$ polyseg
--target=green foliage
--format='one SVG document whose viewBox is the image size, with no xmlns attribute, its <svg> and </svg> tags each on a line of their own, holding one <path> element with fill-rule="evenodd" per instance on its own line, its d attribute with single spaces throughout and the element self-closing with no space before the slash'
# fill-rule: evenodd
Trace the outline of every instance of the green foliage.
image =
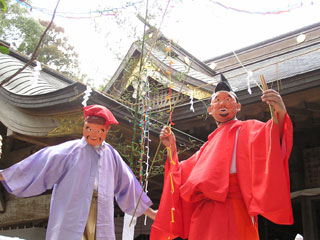
<svg viewBox="0 0 320 240">
<path fill-rule="evenodd" d="M 141 153 L 141 149 L 139 143 L 133 143 L 133 161 L 130 161 L 130 156 L 132 149 L 131 139 L 129 135 L 126 138 L 120 130 L 110 130 L 107 137 L 107 141 L 111 143 L 114 148 L 119 152 L 121 156 L 126 162 L 137 178 L 139 177 L 140 163 L 139 161 Z M 150 177 L 159 175 L 163 175 L 164 171 L 164 165 L 166 158 L 166 149 L 164 149 L 158 153 L 156 159 L 153 159 L 155 154 L 152 150 L 156 149 L 151 149 L 150 154 L 149 165 L 154 160 L 155 161 L 151 172 Z M 144 168 L 143 175 L 144 173 L 143 179 L 145 179 L 146 169 L 146 156 L 144 156 L 143 163 L 143 170 Z"/>
<path fill-rule="evenodd" d="M 6 14 L 0 13 L 0 39 L 10 42 L 12 48 L 30 57 L 38 43 L 49 22 L 46 21 L 36 20 L 30 16 L 28 10 L 22 7 L 14 1 L 10 0 L 6 0 L 7 2 L 8 10 Z M 68 40 L 64 34 L 64 29 L 53 24 L 47 33 L 40 48 L 37 60 L 60 72 L 73 78 L 80 78 L 79 76 L 78 55 L 70 44 L 68 44 Z"/>
<path fill-rule="evenodd" d="M 0 53 L 5 54 L 9 54 L 9 49 L 7 47 L 1 46 L 0 47 Z"/>
<path fill-rule="evenodd" d="M 0 0 L 0 9 L 4 12 L 8 11 L 7 10 L 7 5 L 5 1 L 6 0 Z"/>
<path fill-rule="evenodd" d="M 57 71 L 68 75 L 72 77 L 77 77 L 78 73 L 74 70 L 79 70 L 78 54 L 75 52 L 74 47 L 68 44 L 68 38 L 64 34 L 64 29 L 53 24 L 44 39 L 42 47 L 39 51 L 39 55 L 38 60 L 52 67 L 55 67 Z M 39 23 L 44 27 L 48 26 L 49 22 L 40 20 Z"/>
</svg>

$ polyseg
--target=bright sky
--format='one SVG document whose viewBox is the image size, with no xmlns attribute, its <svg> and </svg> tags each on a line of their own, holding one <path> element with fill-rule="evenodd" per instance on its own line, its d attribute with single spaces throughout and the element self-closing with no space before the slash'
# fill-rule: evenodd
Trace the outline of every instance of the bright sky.
<svg viewBox="0 0 320 240">
<path fill-rule="evenodd" d="M 167 37 L 172 39 L 189 52 L 201 60 L 205 60 L 257 43 L 320 21 L 320 1 L 300 0 L 241 0 L 222 0 L 218 1 L 208 0 L 170 0 L 168 11 L 164 18 L 161 30 Z M 80 57 L 82 71 L 99 83 L 105 78 L 110 79 L 121 62 L 114 56 L 117 52 L 122 59 L 126 54 L 132 42 L 143 36 L 143 24 L 135 17 L 138 12 L 145 17 L 145 7 L 147 0 L 138 0 L 130 1 L 135 7 L 127 7 L 125 0 L 93 0 L 89 1 L 81 0 L 61 0 L 55 20 L 56 24 L 65 28 L 65 32 L 69 37 L 70 43 L 74 45 Z M 50 13 L 42 13 L 47 10 L 53 11 L 56 1 L 32 0 L 33 9 L 32 13 L 35 18 L 50 19 Z M 158 17 L 150 22 L 159 27 L 163 13 L 156 9 L 155 4 L 165 9 L 168 0 L 149 0 L 149 13 L 155 13 Z M 113 8 L 122 8 L 117 14 L 94 18 L 97 10 L 115 9 Z M 124 21 L 124 27 L 119 28 L 118 21 Z M 45 8 L 41 12 L 39 8 Z M 275 13 L 280 11 L 284 13 Z"/>
</svg>

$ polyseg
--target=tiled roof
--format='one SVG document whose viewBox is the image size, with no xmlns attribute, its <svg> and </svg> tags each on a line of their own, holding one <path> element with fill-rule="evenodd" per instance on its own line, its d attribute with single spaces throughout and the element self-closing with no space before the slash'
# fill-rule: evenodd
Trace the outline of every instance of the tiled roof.
<svg viewBox="0 0 320 240">
<path fill-rule="evenodd" d="M 3 86 L 6 90 L 12 93 L 20 95 L 37 95 L 44 94 L 58 90 L 69 85 L 69 83 L 62 81 L 43 71 L 40 71 L 40 76 L 36 80 L 34 68 L 29 66 L 21 73 L 5 84 Z M 24 66 L 25 63 L 9 55 L 0 54 L 0 82 L 4 81 L 8 77 L 12 75 L 19 69 Z"/>
<path fill-rule="evenodd" d="M 320 68 L 320 43 L 314 45 L 290 52 L 268 59 L 246 66 L 247 71 L 252 71 L 253 75 L 250 82 L 251 87 L 256 86 L 255 81 L 260 83 L 260 75 L 263 74 L 267 82 L 273 82 L 279 80 L 284 79 L 312 71 Z M 224 74 L 229 81 L 234 91 L 239 91 L 243 90 L 247 88 L 247 76 L 246 70 L 240 67 L 236 69 L 225 73 Z"/>
<path fill-rule="evenodd" d="M 217 81 L 212 77 L 203 73 L 200 72 L 192 68 L 189 69 L 189 66 L 184 62 L 177 58 L 173 58 L 172 61 L 173 62 L 171 66 L 173 69 L 181 73 L 183 73 L 195 79 L 209 84 L 213 84 Z M 153 48 L 152 51 L 152 55 L 160 61 L 166 65 L 169 66 L 170 62 L 170 58 L 167 56 L 166 52 Z"/>
</svg>

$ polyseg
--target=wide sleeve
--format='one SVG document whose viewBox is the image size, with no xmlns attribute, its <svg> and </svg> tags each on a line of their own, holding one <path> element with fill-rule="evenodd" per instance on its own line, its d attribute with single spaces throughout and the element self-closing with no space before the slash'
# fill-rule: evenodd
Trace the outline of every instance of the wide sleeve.
<svg viewBox="0 0 320 240">
<path fill-rule="evenodd" d="M 65 154 L 59 152 L 60 147 L 56 146 L 48 147 L 41 150 L 21 161 L 2 171 L 2 173 L 4 180 L 2 183 L 8 192 L 15 195 L 19 197 L 27 197 L 31 196 L 38 195 L 53 187 L 59 180 L 64 174 L 66 170 L 66 162 L 64 162 Z"/>
<path fill-rule="evenodd" d="M 264 124 L 260 124 L 256 122 L 242 126 L 241 132 L 247 134 L 247 141 L 245 141 L 239 136 L 237 151 L 239 151 L 238 160 L 246 164 L 237 164 L 241 187 L 248 209 L 250 215 L 255 215 L 259 214 L 265 217 L 271 221 L 278 224 L 292 224 L 293 220 L 290 193 L 290 186 L 288 162 L 292 146 L 293 129 L 291 121 L 288 115 L 285 115 L 284 130 L 283 136 L 279 136 L 279 127 L 271 120 Z M 251 169 L 250 174 L 248 174 L 248 169 Z"/>
<path fill-rule="evenodd" d="M 116 202 L 117 200 L 118 205 L 122 211 L 130 215 L 133 215 L 135 209 L 138 203 L 138 206 L 136 211 L 135 216 L 139 216 L 143 214 L 152 204 L 152 202 L 147 195 L 143 191 L 139 205 L 138 202 L 141 194 L 142 188 L 135 176 L 127 165 L 122 159 L 118 153 L 112 147 L 111 149 L 116 162 L 115 185 L 115 191 L 114 191 Z"/>
<path fill-rule="evenodd" d="M 194 203 L 190 203 L 183 200 L 180 196 L 180 187 L 185 182 L 194 166 L 195 162 L 198 157 L 199 152 L 198 152 L 188 159 L 179 163 L 176 151 L 172 156 L 172 160 L 168 157 L 165 164 L 165 170 L 163 190 L 158 211 L 154 222 L 151 229 L 150 240 L 162 240 L 173 239 L 177 237 L 186 238 L 188 237 L 188 235 L 191 217 L 194 207 Z"/>
</svg>

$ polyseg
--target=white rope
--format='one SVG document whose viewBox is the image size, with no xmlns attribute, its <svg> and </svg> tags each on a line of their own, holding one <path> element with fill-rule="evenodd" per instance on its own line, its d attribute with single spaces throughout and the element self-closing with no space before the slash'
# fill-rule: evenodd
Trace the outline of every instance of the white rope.
<svg viewBox="0 0 320 240">
<path fill-rule="evenodd" d="M 245 71 L 247 74 L 247 79 L 246 77 L 248 89 L 249 94 L 253 94 L 252 93 L 250 85 L 250 79 L 252 78 L 253 74 L 253 72 L 252 71 L 248 71 L 247 69 L 242 63 L 237 55 L 235 51 L 232 50 L 233 53 L 237 60 L 241 66 Z M 263 90 L 258 82 L 254 79 L 253 79 L 254 81 L 261 91 L 263 91 Z"/>
</svg>

